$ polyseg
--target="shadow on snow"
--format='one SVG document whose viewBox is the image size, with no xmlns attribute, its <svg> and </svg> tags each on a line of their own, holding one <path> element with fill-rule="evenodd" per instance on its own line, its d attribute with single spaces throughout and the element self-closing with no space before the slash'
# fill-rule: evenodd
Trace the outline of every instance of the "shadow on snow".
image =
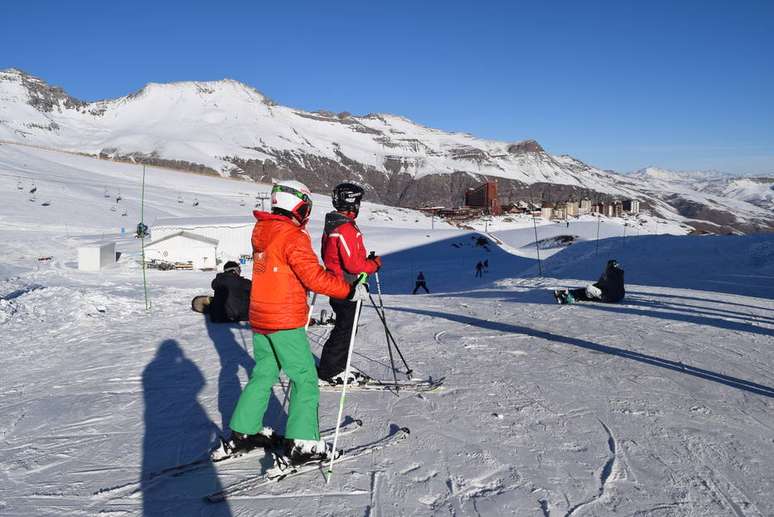
<svg viewBox="0 0 774 517">
<path fill-rule="evenodd" d="M 143 499 L 143 516 L 173 515 L 188 515 L 199 513 L 203 502 L 200 496 L 220 489 L 221 485 L 214 467 L 211 462 L 194 471 L 178 477 L 167 477 L 148 480 L 153 474 L 171 466 L 196 460 L 206 455 L 218 437 L 218 428 L 210 419 L 196 397 L 206 384 L 200 369 L 186 357 L 176 340 L 165 340 L 160 345 L 154 358 L 146 367 L 143 374 L 145 432 L 143 440 L 143 454 L 141 476 L 141 487 Z M 221 505 L 214 513 L 220 515 L 230 515 L 229 505 Z"/>
<path fill-rule="evenodd" d="M 478 233 L 472 232 L 456 237 L 442 240 L 384 255 L 382 259 L 385 267 L 379 272 L 380 276 L 382 292 L 386 294 L 411 294 L 415 287 L 415 281 L 419 272 L 423 271 L 430 294 L 474 289 L 489 286 L 495 281 L 514 277 L 537 262 L 532 259 L 521 257 L 507 253 L 488 238 Z M 488 270 L 479 278 L 475 277 L 477 263 L 487 260 L 489 264 Z M 371 291 L 376 294 L 376 285 L 371 281 Z"/>
<path fill-rule="evenodd" d="M 425 315 L 496 331 L 523 334 L 556 343 L 561 343 L 584 349 L 613 355 L 653 366 L 675 371 L 749 392 L 769 397 L 774 399 L 774 388 L 704 369 L 695 367 L 681 362 L 673 361 L 646 354 L 591 342 L 575 338 L 505 323 L 485 320 L 472 317 L 421 309 L 392 307 L 392 310 Z"/>
</svg>

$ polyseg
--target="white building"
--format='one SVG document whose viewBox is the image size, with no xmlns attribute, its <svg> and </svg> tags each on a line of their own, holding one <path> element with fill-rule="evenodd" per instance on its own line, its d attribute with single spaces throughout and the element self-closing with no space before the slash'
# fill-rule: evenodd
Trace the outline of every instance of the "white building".
<svg viewBox="0 0 774 517">
<path fill-rule="evenodd" d="M 151 229 L 152 242 L 146 246 L 146 258 L 174 262 L 192 262 L 195 269 L 211 269 L 230 260 L 238 261 L 243 256 L 252 256 L 251 236 L 256 221 L 253 216 L 211 216 L 207 217 L 168 218 L 156 220 Z"/>
<path fill-rule="evenodd" d="M 193 269 L 217 269 L 217 250 L 218 240 L 208 237 L 180 230 L 153 241 L 145 246 L 145 253 L 146 261 L 154 260 L 175 263 L 190 263 Z"/>
<path fill-rule="evenodd" d="M 109 243 L 102 243 L 79 247 L 78 250 L 78 269 L 86 271 L 98 271 L 103 268 L 114 264 L 116 260 L 115 243 L 110 241 Z"/>
</svg>

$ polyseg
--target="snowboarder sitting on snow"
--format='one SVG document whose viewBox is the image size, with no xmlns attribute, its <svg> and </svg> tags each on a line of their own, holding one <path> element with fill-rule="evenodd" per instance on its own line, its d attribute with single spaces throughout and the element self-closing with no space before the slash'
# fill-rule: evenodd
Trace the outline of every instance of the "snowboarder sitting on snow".
<svg viewBox="0 0 774 517">
<path fill-rule="evenodd" d="M 225 263 L 223 273 L 217 274 L 211 285 L 214 291 L 214 296 L 208 307 L 211 322 L 219 323 L 247 321 L 250 299 L 251 281 L 241 276 L 241 268 L 237 262 L 231 261 Z"/>
<path fill-rule="evenodd" d="M 381 257 L 368 258 L 361 233 L 355 222 L 364 192 L 361 186 L 347 181 L 336 186 L 332 195 L 332 200 L 335 210 L 326 215 L 321 248 L 321 255 L 327 270 L 343 280 L 351 282 L 361 273 L 373 274 L 381 268 Z M 344 378 L 351 334 L 354 323 L 356 303 L 338 296 L 330 296 L 330 304 L 335 314 L 335 325 L 321 353 L 318 374 L 321 383 L 341 384 L 355 382 L 362 374 L 351 368 L 347 379 Z"/>
<path fill-rule="evenodd" d="M 253 276 L 250 300 L 249 321 L 254 332 L 253 343 L 255 366 L 238 402 L 229 424 L 232 436 L 222 444 L 223 452 L 230 453 L 278 445 L 278 439 L 269 428 L 263 428 L 263 420 L 272 390 L 282 368 L 290 379 L 290 398 L 284 445 L 292 462 L 301 462 L 327 458 L 331 447 L 320 439 L 318 418 L 319 390 L 315 365 L 304 328 L 308 318 L 307 289 L 339 299 L 358 300 L 368 295 L 361 281 L 348 283 L 319 264 L 305 226 L 311 214 L 312 204 L 310 189 L 298 181 L 283 181 L 274 185 L 271 198 L 272 213 L 255 211 L 256 222 L 252 235 L 253 261 Z"/>
<path fill-rule="evenodd" d="M 428 295 L 429 291 L 426 285 L 425 278 L 423 272 L 420 271 L 417 277 L 414 290 L 413 290 L 412 294 L 416 294 L 418 290 L 418 289 L 423 288 Z"/>
<path fill-rule="evenodd" d="M 584 288 L 574 289 L 564 289 L 555 291 L 554 294 L 557 302 L 561 304 L 570 303 L 577 301 L 595 301 L 609 303 L 616 303 L 623 299 L 625 295 L 624 282 L 624 271 L 616 260 L 609 260 L 605 270 L 597 282 Z"/>
</svg>

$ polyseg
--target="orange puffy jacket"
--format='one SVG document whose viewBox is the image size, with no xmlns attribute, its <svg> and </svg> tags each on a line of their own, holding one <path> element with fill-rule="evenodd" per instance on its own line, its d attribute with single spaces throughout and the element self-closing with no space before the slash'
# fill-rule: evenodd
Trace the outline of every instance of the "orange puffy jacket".
<svg viewBox="0 0 774 517">
<path fill-rule="evenodd" d="M 351 285 L 326 270 L 319 262 L 312 249 L 310 235 L 287 217 L 254 210 L 257 221 L 252 234 L 253 260 L 253 272 L 250 298 L 249 323 L 256 332 L 267 332 L 305 327 L 308 318 L 307 289 L 338 299 L 346 299 Z"/>
</svg>

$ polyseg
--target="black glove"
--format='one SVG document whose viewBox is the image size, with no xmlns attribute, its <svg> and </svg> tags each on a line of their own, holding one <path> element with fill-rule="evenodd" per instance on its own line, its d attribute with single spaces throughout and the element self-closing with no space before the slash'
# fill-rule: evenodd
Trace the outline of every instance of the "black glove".
<svg viewBox="0 0 774 517">
<path fill-rule="evenodd" d="M 368 259 L 376 264 L 376 271 L 380 270 L 382 266 L 382 262 L 381 257 L 377 256 L 374 251 L 371 251 L 368 257 Z"/>
</svg>

